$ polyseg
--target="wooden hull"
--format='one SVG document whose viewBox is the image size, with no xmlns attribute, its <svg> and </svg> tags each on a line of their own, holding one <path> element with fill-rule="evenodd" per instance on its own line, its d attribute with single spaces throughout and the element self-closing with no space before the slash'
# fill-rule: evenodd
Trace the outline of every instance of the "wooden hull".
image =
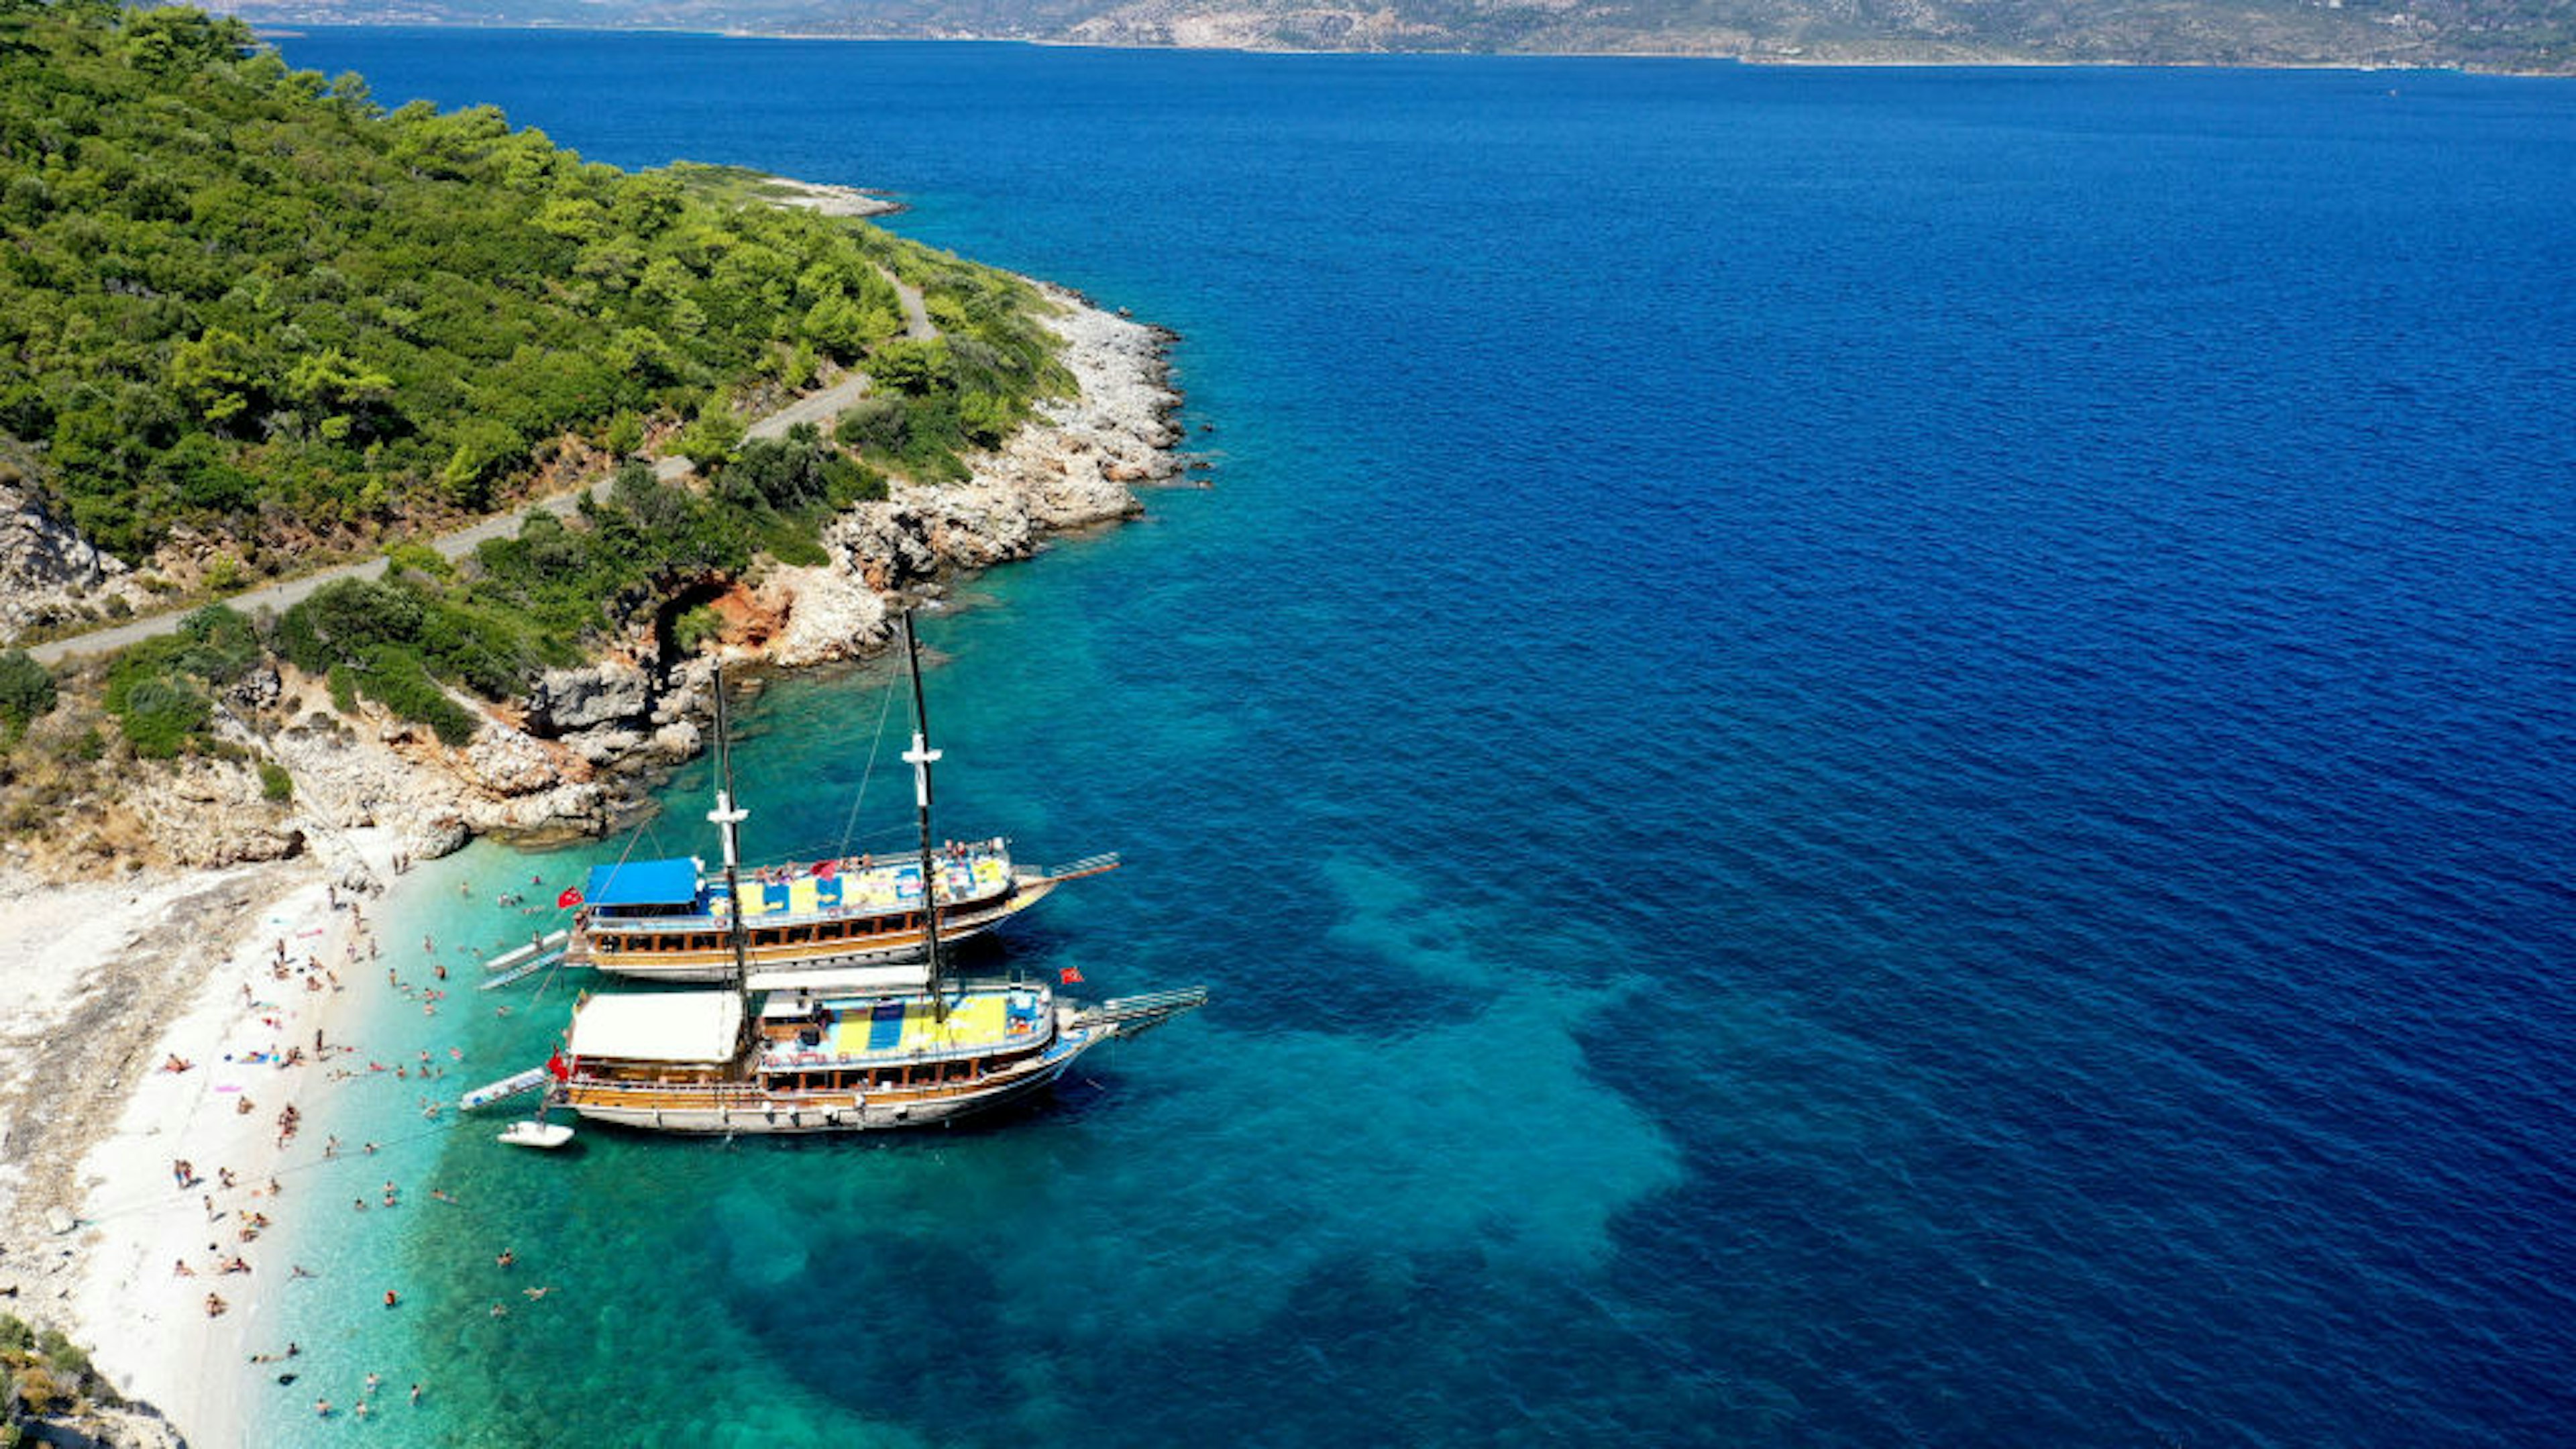
<svg viewBox="0 0 2576 1449">
<path fill-rule="evenodd" d="M 1107 1034 L 1085 1030 L 1062 1033 L 1041 1053 L 977 1080 L 861 1090 L 765 1085 L 755 1082 L 640 1084 L 572 1080 L 557 1099 L 586 1119 L 649 1131 L 703 1135 L 782 1134 L 906 1130 L 943 1125 L 1019 1102 L 1049 1089 L 1081 1054 Z"/>
<path fill-rule="evenodd" d="M 881 964 L 921 959 L 926 946 L 924 932 L 917 925 L 907 928 L 899 926 L 842 940 L 755 943 L 744 952 L 753 972 L 762 973 Z M 583 941 L 567 959 L 609 974 L 641 980 L 678 983 L 721 983 L 733 980 L 737 963 L 729 945 L 704 949 L 610 951 L 591 948 Z M 942 910 L 939 934 L 944 944 L 980 935 L 1039 902 L 1055 888 L 1056 879 L 1023 877 L 1006 897 L 990 902 L 968 903 Z"/>
</svg>

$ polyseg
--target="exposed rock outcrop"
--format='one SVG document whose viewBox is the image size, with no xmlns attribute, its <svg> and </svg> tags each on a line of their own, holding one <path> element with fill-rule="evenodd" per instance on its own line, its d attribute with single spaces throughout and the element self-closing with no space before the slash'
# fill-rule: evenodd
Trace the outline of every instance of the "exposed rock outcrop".
<svg viewBox="0 0 2576 1449">
<path fill-rule="evenodd" d="M 541 677 L 525 703 L 528 729 L 551 738 L 613 724 L 644 722 L 650 717 L 655 703 L 654 683 L 644 669 L 627 661 L 608 661 L 586 667 L 550 671 Z"/>
<path fill-rule="evenodd" d="M 0 635 L 15 636 L 34 626 L 69 620 L 101 617 L 121 603 L 129 610 L 149 597 L 122 562 L 101 552 L 66 523 L 56 519 L 26 487 L 14 480 L 0 483 L 0 581 Z"/>
<path fill-rule="evenodd" d="M 177 865 L 207 869 L 291 857 L 305 848 L 304 832 L 288 818 L 280 803 L 265 800 L 258 771 L 250 764 L 203 757 L 177 761 L 166 771 L 136 771 L 123 802 L 139 819 L 141 825 Z"/>
<path fill-rule="evenodd" d="M 400 831 L 409 852 L 424 859 L 454 849 L 476 833 L 528 834 L 607 828 L 615 802 L 589 761 L 557 742 L 544 741 L 491 715 L 463 749 L 443 745 L 424 731 L 384 718 L 368 703 L 366 724 L 356 728 L 336 715 L 316 710 L 263 741 L 295 781 L 297 809 L 319 829 L 334 830 L 382 824 Z"/>
</svg>

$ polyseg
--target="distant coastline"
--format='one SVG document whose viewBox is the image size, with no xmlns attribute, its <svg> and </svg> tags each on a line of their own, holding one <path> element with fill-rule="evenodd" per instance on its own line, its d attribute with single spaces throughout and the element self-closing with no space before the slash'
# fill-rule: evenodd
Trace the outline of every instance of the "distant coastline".
<svg viewBox="0 0 2576 1449">
<path fill-rule="evenodd" d="M 2011 43 L 1893 33 L 1819 39 L 1799 33 L 1758 34 L 1745 30 L 1707 37 L 1634 35 L 1628 44 L 1490 45 L 1455 43 L 1303 43 L 1284 29 L 1171 22 L 1162 33 L 1099 27 L 1084 33 L 1000 33 L 961 29 L 855 33 L 741 23 L 606 25 L 541 17 L 412 15 L 378 18 L 344 12 L 277 14 L 255 5 L 239 11 L 263 39 L 295 38 L 315 27 L 660 35 L 780 41 L 1022 45 L 1062 49 L 1205 51 L 1236 54 L 1291 55 L 1693 60 L 1782 68 L 1855 69 L 2171 69 L 2417 71 L 2553 78 L 2576 76 L 2576 55 L 2555 58 L 2506 45 L 2496 52 L 2444 49 L 2435 37 L 2385 24 L 2379 34 L 2356 30 L 2351 44 L 2273 42 L 2213 35 L 2208 49 L 2136 50 L 2057 38 Z M 2420 16 L 2394 18 L 2420 27 Z"/>
</svg>

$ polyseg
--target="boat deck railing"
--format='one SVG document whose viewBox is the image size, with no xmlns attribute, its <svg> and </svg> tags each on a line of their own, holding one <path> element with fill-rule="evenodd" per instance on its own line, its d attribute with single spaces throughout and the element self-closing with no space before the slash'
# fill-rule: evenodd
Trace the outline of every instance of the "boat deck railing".
<svg viewBox="0 0 2576 1449">
<path fill-rule="evenodd" d="M 1032 866 L 1027 868 L 1023 878 L 1049 882 L 1061 882 L 1118 869 L 1123 862 L 1118 852 L 1107 852 L 1083 858 L 1062 866 Z"/>
<path fill-rule="evenodd" d="M 1032 1069 L 1051 1064 L 1060 1054 L 1052 1051 L 1034 1056 L 1017 1058 L 972 1076 L 844 1088 L 814 1087 L 800 1089 L 782 1083 L 769 1086 L 737 1081 L 619 1081 L 580 1076 L 563 1086 L 563 1095 L 610 1099 L 639 1106 L 705 1107 L 820 1107 L 856 1093 L 871 1101 L 931 1098 L 988 1088 L 996 1083 L 1027 1075 Z"/>
<path fill-rule="evenodd" d="M 1108 1029 L 1121 1036 L 1136 1036 L 1177 1016 L 1205 1005 L 1209 999 L 1209 988 L 1200 985 L 1107 1000 L 1084 1011 L 1078 1019 L 1083 1025 Z"/>
</svg>

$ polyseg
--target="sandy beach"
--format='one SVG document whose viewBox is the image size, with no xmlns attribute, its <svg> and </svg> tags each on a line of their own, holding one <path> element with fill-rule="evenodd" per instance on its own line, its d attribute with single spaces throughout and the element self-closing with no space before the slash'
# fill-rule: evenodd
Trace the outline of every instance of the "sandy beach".
<svg viewBox="0 0 2576 1449">
<path fill-rule="evenodd" d="M 277 1228 L 303 1208 L 282 1168 L 322 1150 L 291 1128 L 359 1062 L 333 1031 L 370 982 L 372 884 L 391 876 L 392 836 L 358 830 L 296 861 L 227 870 L 9 890 L 13 928 L 0 952 L 0 977 L 12 986 L 0 1030 L 9 1066 L 0 1101 L 6 1124 L 0 1207 L 7 1243 L 0 1280 L 22 1318 L 57 1325 L 94 1347 L 93 1361 L 125 1395 L 153 1405 L 198 1444 L 241 1443 L 238 1392 L 268 1304 L 295 1287 L 295 1266 L 266 1251 Z"/>
</svg>

